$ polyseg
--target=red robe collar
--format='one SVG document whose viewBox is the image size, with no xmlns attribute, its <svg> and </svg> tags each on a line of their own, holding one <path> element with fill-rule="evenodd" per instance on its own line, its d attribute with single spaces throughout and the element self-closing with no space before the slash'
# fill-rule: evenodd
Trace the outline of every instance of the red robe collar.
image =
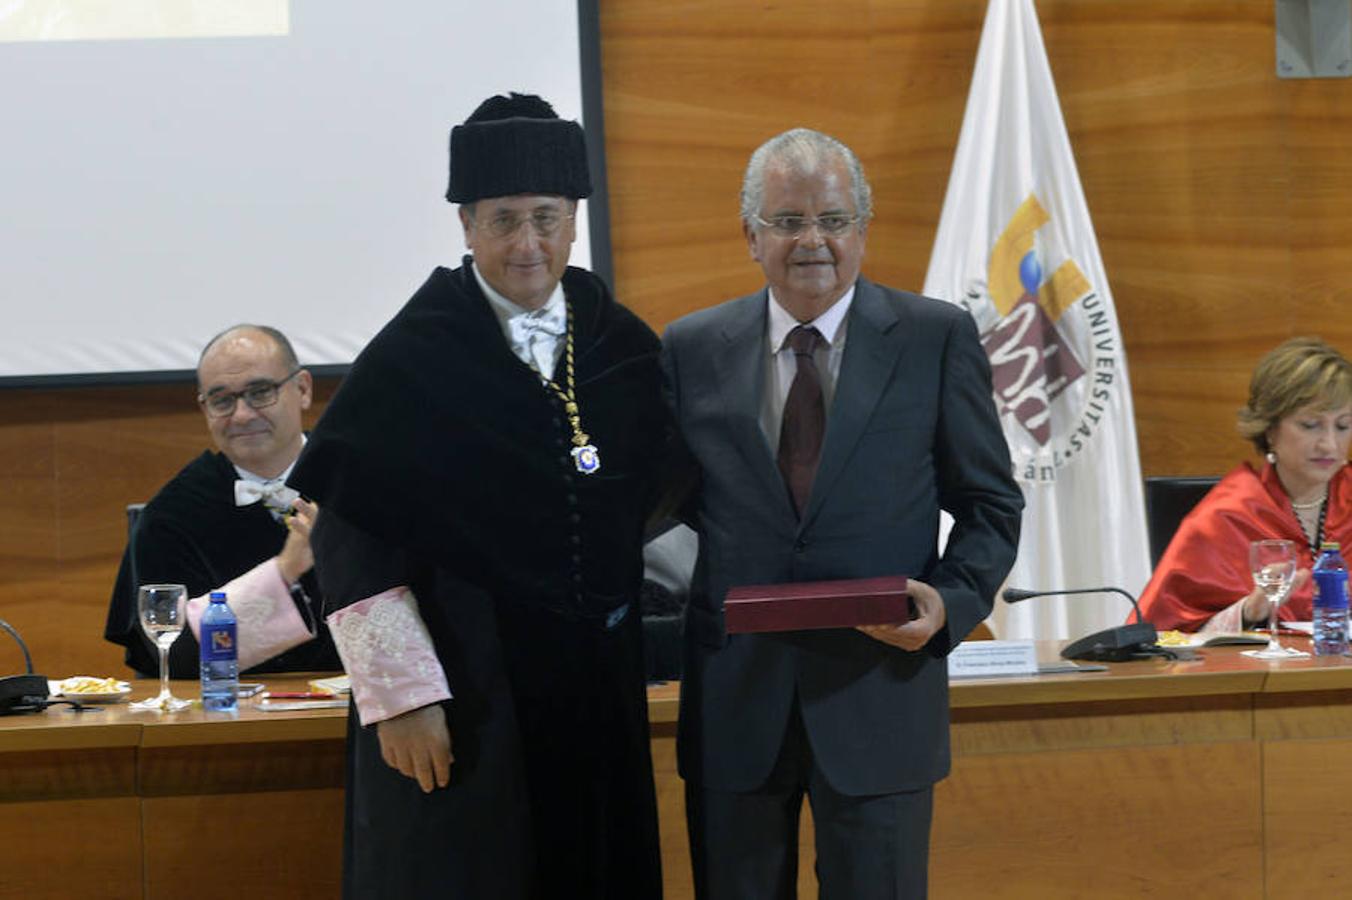
<svg viewBox="0 0 1352 900">
<path fill-rule="evenodd" d="M 1143 615 L 1160 629 L 1197 630 L 1214 615 L 1248 594 L 1254 586 L 1247 558 L 1251 541 L 1271 538 L 1292 540 L 1297 546 L 1299 567 L 1311 568 L 1315 557 L 1272 465 L 1266 464 L 1260 472 L 1245 462 L 1226 475 L 1184 519 L 1140 598 Z M 1345 465 L 1331 480 L 1325 516 L 1324 540 L 1339 541 L 1345 547 L 1352 546 L 1352 479 Z M 1280 610 L 1282 620 L 1310 620 L 1313 587 L 1308 582 Z"/>
</svg>

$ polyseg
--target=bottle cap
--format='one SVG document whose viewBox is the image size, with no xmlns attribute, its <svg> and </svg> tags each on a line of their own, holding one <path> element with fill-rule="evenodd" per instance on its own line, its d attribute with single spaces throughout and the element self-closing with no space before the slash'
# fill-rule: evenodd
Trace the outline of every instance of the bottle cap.
<svg viewBox="0 0 1352 900">
<path fill-rule="evenodd" d="M 209 598 L 212 602 L 217 600 L 226 601 L 226 593 L 223 591 L 212 591 Z"/>
<path fill-rule="evenodd" d="M 1340 550 L 1340 543 L 1336 541 L 1323 541 L 1320 546 L 1321 551 L 1331 550 Z"/>
</svg>

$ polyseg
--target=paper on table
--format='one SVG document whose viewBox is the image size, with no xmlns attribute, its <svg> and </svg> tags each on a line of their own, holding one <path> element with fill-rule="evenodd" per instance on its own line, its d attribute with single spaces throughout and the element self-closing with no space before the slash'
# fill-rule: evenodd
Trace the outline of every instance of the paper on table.
<svg viewBox="0 0 1352 900">
<path fill-rule="evenodd" d="M 350 700 L 344 699 L 324 700 L 274 701 L 265 699 L 256 703 L 256 708 L 263 711 L 291 711 L 336 708 L 347 708 Z"/>
<path fill-rule="evenodd" d="M 948 674 L 950 679 L 963 678 L 1038 674 L 1038 664 L 1035 645 L 1032 640 L 986 640 L 960 643 L 947 657 Z"/>
<path fill-rule="evenodd" d="M 343 675 L 312 679 L 308 683 L 311 691 L 337 694 L 347 694 L 351 692 L 351 684 L 349 676 Z"/>
</svg>

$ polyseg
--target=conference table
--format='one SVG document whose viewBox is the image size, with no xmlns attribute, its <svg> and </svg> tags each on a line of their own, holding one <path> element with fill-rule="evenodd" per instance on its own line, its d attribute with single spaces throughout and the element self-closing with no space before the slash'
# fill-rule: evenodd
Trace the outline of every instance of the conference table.
<svg viewBox="0 0 1352 900">
<path fill-rule="evenodd" d="M 953 773 L 937 787 L 931 858 L 931 896 L 1037 898 L 1174 896 L 1240 898 L 1346 894 L 1352 823 L 1352 659 L 1253 660 L 1233 648 L 1210 648 L 1188 661 L 1157 659 L 1108 665 L 1107 671 L 955 681 L 952 690 Z M 334 898 L 339 897 L 346 709 L 264 712 L 245 700 L 237 713 L 133 713 L 124 702 L 81 714 L 59 708 L 0 720 L 0 898 Z M 691 897 L 681 782 L 675 771 L 676 684 L 650 686 L 649 704 L 668 900 Z M 266 679 L 272 690 L 304 690 L 306 676 Z M 802 897 L 814 896 L 809 849 L 803 856 Z M 136 681 L 132 700 L 153 694 L 157 684 Z M 179 696 L 196 696 L 194 683 L 175 683 Z M 1039 655 L 1054 659 L 1056 644 L 1042 644 Z"/>
</svg>

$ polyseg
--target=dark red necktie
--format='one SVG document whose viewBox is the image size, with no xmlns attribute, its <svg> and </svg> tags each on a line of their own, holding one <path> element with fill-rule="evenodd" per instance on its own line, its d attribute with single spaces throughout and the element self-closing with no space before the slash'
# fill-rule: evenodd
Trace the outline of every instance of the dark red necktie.
<svg viewBox="0 0 1352 900">
<path fill-rule="evenodd" d="M 792 497 L 796 511 L 800 518 L 808 500 L 820 457 L 825 427 L 825 410 L 823 392 L 813 353 L 823 339 L 815 328 L 800 325 L 792 329 L 786 342 L 795 354 L 797 369 L 784 406 L 778 451 L 778 466 Z"/>
</svg>

